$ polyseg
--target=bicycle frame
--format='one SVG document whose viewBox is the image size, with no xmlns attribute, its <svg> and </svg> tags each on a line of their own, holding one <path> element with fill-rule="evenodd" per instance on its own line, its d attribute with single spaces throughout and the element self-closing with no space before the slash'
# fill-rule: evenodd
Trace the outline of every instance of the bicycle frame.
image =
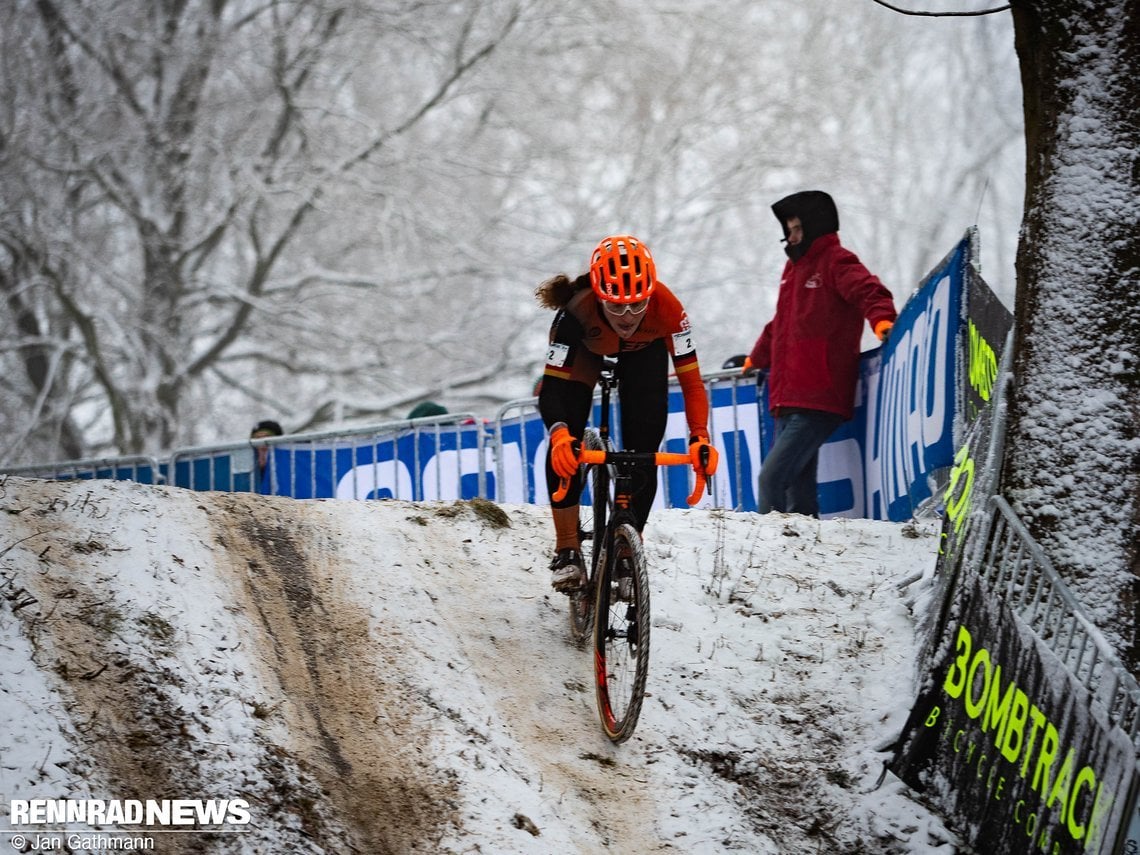
<svg viewBox="0 0 1140 855">
<path fill-rule="evenodd" d="M 575 641 L 583 641 L 593 623 L 595 681 L 598 712 L 605 735 L 614 743 L 624 742 L 632 734 L 640 714 L 648 670 L 650 623 L 649 582 L 637 521 L 632 506 L 636 471 L 648 465 L 690 465 L 690 455 L 677 453 L 614 451 L 610 437 L 610 394 L 616 382 L 612 364 L 605 363 L 601 375 L 601 416 L 596 432 L 589 430 L 584 438 L 588 447 L 577 446 L 578 455 L 584 477 L 591 472 L 593 492 L 593 547 L 586 585 L 570 594 L 571 633 Z M 690 505 L 696 504 L 707 483 L 703 472 L 698 470 L 694 492 L 687 498 Z M 571 479 L 563 479 L 554 495 L 555 501 L 567 495 Z"/>
</svg>

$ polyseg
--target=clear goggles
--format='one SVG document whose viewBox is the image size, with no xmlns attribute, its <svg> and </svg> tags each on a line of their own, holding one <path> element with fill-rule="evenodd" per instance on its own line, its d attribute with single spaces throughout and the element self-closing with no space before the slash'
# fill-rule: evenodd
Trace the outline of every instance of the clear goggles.
<svg viewBox="0 0 1140 855">
<path fill-rule="evenodd" d="M 619 317 L 626 314 L 641 315 L 646 311 L 649 303 L 649 297 L 642 300 L 630 303 L 619 303 L 608 301 L 603 301 L 602 304 L 605 312 L 615 317 Z"/>
</svg>

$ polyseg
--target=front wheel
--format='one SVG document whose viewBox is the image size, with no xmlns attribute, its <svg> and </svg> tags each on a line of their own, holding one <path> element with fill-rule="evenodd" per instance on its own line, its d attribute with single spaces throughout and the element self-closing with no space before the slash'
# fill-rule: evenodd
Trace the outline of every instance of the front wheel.
<svg viewBox="0 0 1140 855">
<path fill-rule="evenodd" d="M 649 582 L 640 536 L 632 525 L 624 524 L 615 529 L 611 546 L 612 551 L 598 575 L 595 600 L 595 673 L 597 704 L 602 727 L 608 738 L 615 743 L 624 742 L 632 735 L 640 715 L 648 672 L 650 628 Z"/>
</svg>

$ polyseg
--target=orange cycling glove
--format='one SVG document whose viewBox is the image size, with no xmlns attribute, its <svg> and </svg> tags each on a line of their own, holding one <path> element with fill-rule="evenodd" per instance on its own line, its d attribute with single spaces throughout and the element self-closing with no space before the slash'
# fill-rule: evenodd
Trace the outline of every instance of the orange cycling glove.
<svg viewBox="0 0 1140 855">
<path fill-rule="evenodd" d="M 689 453 L 691 463 L 695 472 L 707 476 L 714 475 L 718 466 L 719 456 L 717 449 L 709 443 L 708 437 L 700 434 L 695 434 L 690 438 Z M 702 458 L 705 454 L 707 448 L 707 464 L 702 464 Z"/>
<path fill-rule="evenodd" d="M 573 477 L 577 472 L 579 465 L 578 456 L 573 445 L 577 441 L 570 434 L 566 423 L 559 422 L 552 426 L 550 434 L 551 464 L 556 474 L 565 479 Z"/>
<path fill-rule="evenodd" d="M 874 333 L 882 343 L 886 341 L 893 327 L 893 322 L 886 320 L 882 320 L 875 325 L 874 329 Z"/>
</svg>

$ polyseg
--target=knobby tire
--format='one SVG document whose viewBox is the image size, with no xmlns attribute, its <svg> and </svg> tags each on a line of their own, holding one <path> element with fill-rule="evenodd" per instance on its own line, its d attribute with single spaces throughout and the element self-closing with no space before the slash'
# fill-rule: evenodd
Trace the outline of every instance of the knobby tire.
<svg viewBox="0 0 1140 855">
<path fill-rule="evenodd" d="M 623 523 L 614 531 L 612 544 L 607 544 L 606 562 L 598 574 L 595 599 L 595 680 L 598 711 L 604 732 L 613 743 L 622 743 L 632 735 L 640 715 L 648 673 L 650 628 L 649 581 L 640 537 L 633 526 Z M 619 599 L 617 573 L 619 561 L 628 552 L 631 577 L 631 598 L 627 601 Z"/>
</svg>

